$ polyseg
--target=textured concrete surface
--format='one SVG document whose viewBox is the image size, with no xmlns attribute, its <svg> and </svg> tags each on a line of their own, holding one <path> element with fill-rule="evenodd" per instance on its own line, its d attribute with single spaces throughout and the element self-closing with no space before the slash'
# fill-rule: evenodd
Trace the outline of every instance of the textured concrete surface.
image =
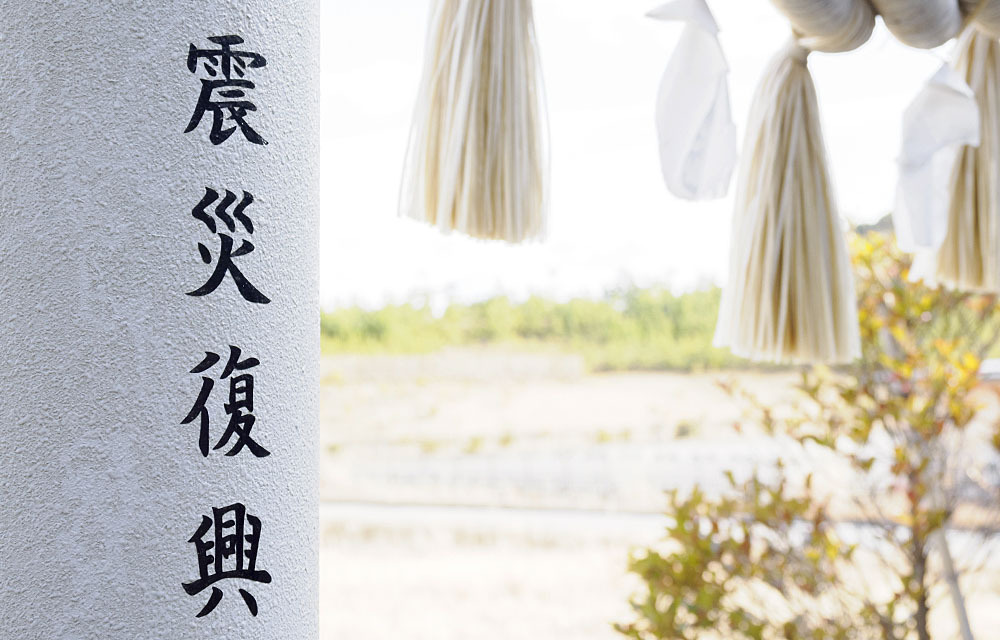
<svg viewBox="0 0 1000 640">
<path fill-rule="evenodd" d="M 317 188 L 318 4 L 317 0 L 0 1 L 0 442 L 0 639 L 34 640 L 247 638 L 309 640 L 317 636 L 317 412 L 318 354 L 316 264 Z M 189 372 L 209 350 L 226 357 L 230 343 L 258 359 L 253 437 L 271 451 L 271 457 L 200 455 L 196 425 L 179 424 L 197 397 L 201 379 Z M 189 43 L 209 48 L 208 36 L 233 33 L 246 39 L 245 48 L 265 55 L 267 67 L 250 70 L 257 109 L 247 119 L 270 143 L 266 146 L 250 145 L 237 133 L 220 147 L 208 142 L 209 115 L 196 132 L 183 133 L 199 96 L 200 82 L 185 66 Z M 213 614 L 196 619 L 211 590 L 190 598 L 180 585 L 199 577 L 195 547 L 188 542 L 206 513 L 238 501 L 263 522 L 257 565 L 274 576 L 272 584 L 219 584 L 226 595 Z M 237 260 L 247 277 L 274 301 L 266 306 L 244 301 L 228 278 L 214 294 L 197 298 L 184 295 L 208 278 L 196 245 L 201 241 L 217 256 L 219 241 L 190 214 L 207 187 L 253 192 L 254 252 Z M 222 407 L 228 384 L 217 380 L 212 407 L 213 441 L 227 423 Z M 236 589 L 245 587 L 257 597 L 259 617 L 250 616 Z"/>
</svg>

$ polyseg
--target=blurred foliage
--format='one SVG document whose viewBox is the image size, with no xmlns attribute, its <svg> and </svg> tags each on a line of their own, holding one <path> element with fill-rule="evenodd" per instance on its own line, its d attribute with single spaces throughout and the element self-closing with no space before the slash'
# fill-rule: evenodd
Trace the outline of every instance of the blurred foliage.
<svg viewBox="0 0 1000 640">
<path fill-rule="evenodd" d="M 602 300 L 573 299 L 562 304 L 534 296 L 522 303 L 513 303 L 505 296 L 470 305 L 452 305 L 438 318 L 427 308 L 407 304 L 389 306 L 373 311 L 351 308 L 322 313 L 320 318 L 324 353 L 425 353 L 445 347 L 493 344 L 516 344 L 521 347 L 552 347 L 583 355 L 591 368 L 598 370 L 685 370 L 716 369 L 746 363 L 711 345 L 721 291 L 715 288 L 679 295 L 660 289 L 633 289 L 611 294 Z"/>
<path fill-rule="evenodd" d="M 797 401 L 781 407 L 767 407 L 749 393 L 729 387 L 748 401 L 751 421 L 766 433 L 794 443 L 808 472 L 790 473 L 791 464 L 759 469 L 748 480 L 729 476 L 729 492 L 709 498 L 697 488 L 687 494 L 670 493 L 670 524 L 660 545 L 634 553 L 629 566 L 646 586 L 632 601 L 635 620 L 614 627 L 634 640 L 737 638 L 930 640 L 930 612 L 941 602 L 954 615 L 950 599 L 935 598 L 957 575 L 947 571 L 945 531 L 962 511 L 984 538 L 996 532 L 997 481 L 988 479 L 1000 445 L 1000 425 L 983 419 L 971 434 L 978 408 L 972 391 L 979 386 L 979 362 L 997 343 L 1000 319 L 996 297 L 931 288 L 909 281 L 910 259 L 899 252 L 888 235 L 873 233 L 851 238 L 857 280 L 863 356 L 856 364 L 838 371 L 816 368 L 804 372 Z M 845 542 L 840 520 L 853 519 L 857 545 Z M 813 474 L 832 476 L 817 484 Z"/>
</svg>

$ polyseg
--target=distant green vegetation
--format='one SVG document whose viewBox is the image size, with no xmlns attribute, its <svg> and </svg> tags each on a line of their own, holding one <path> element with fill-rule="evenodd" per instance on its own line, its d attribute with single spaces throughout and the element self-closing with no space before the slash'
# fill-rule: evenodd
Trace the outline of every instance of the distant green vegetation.
<svg viewBox="0 0 1000 640">
<path fill-rule="evenodd" d="M 408 304 L 388 306 L 375 311 L 347 308 L 322 314 L 321 324 L 324 353 L 426 353 L 448 346 L 512 344 L 525 348 L 554 348 L 583 355 L 591 368 L 597 370 L 693 370 L 721 368 L 742 363 L 725 350 L 714 348 L 711 344 L 721 290 L 715 288 L 676 296 L 664 289 L 635 289 L 609 295 L 602 300 L 575 299 L 564 303 L 533 297 L 522 303 L 515 304 L 505 297 L 498 297 L 476 304 L 451 306 L 438 318 L 427 308 Z"/>
</svg>

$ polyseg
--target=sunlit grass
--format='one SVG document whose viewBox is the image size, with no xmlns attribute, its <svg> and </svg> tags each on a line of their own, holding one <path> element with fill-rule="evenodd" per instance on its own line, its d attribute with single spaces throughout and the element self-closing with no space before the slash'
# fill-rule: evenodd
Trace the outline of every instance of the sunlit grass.
<svg viewBox="0 0 1000 640">
<path fill-rule="evenodd" d="M 353 307 L 328 312 L 321 315 L 323 353 L 396 354 L 430 353 L 448 346 L 509 345 L 523 351 L 553 349 L 582 355 L 592 370 L 693 370 L 716 369 L 746 364 L 724 350 L 711 346 L 720 294 L 715 288 L 679 295 L 675 295 L 664 289 L 633 289 L 607 295 L 603 300 L 574 299 L 567 302 L 556 302 L 535 296 L 519 304 L 501 296 L 472 305 L 452 305 L 437 317 L 428 308 L 409 304 L 388 306 L 372 311 Z"/>
</svg>

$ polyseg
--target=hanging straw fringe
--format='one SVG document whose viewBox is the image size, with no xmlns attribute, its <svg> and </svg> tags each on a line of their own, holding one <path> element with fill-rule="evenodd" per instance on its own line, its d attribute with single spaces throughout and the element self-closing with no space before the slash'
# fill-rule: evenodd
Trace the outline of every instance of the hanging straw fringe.
<svg viewBox="0 0 1000 640">
<path fill-rule="evenodd" d="M 848 362 L 860 353 L 855 295 L 848 257 L 827 170 L 815 91 L 806 63 L 807 50 L 793 42 L 774 59 L 755 95 L 748 125 L 736 204 L 729 281 L 722 300 L 715 344 L 729 347 L 735 354 L 757 360 L 780 362 Z"/>
<path fill-rule="evenodd" d="M 715 339 L 716 345 L 728 347 L 737 355 L 760 361 L 807 363 L 816 362 L 843 363 L 860 356 L 860 342 L 852 274 L 828 172 L 815 91 L 805 60 L 810 50 L 839 51 L 854 49 L 868 40 L 874 27 L 874 10 L 867 0 L 772 0 L 791 20 L 796 37 L 771 63 L 754 97 L 743 151 L 732 236 L 729 281 L 723 293 Z"/>
<path fill-rule="evenodd" d="M 936 255 L 936 279 L 946 286 L 970 291 L 1000 292 L 1000 155 L 1000 45 L 995 37 L 984 33 L 973 26 L 964 32 L 958 44 L 955 68 L 973 90 L 979 107 L 980 127 L 980 146 L 965 146 L 960 151 L 952 173 L 947 233 Z"/>
<path fill-rule="evenodd" d="M 431 19 L 423 77 L 413 120 L 400 197 L 400 215 L 428 222 L 445 231 L 455 230 L 476 237 L 517 242 L 543 234 L 546 203 L 547 137 L 541 98 L 541 82 L 530 0 L 437 0 Z"/>
</svg>

